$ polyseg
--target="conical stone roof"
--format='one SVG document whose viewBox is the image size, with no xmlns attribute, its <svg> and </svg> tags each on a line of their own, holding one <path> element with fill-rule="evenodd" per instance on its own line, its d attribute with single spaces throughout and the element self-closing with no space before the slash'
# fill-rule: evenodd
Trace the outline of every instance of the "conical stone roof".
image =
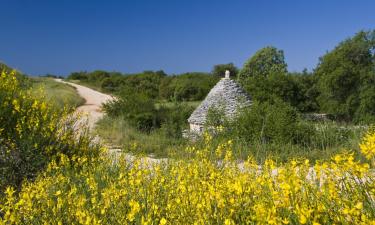
<svg viewBox="0 0 375 225">
<path fill-rule="evenodd" d="M 238 109 L 242 107 L 251 105 L 251 98 L 241 87 L 241 86 L 234 81 L 228 78 L 222 78 L 211 90 L 207 96 L 204 100 L 195 110 L 191 115 L 187 121 L 191 124 L 198 124 L 202 125 L 205 123 L 208 112 L 210 108 L 219 108 L 224 110 L 225 116 L 229 117 L 233 117 Z"/>
</svg>

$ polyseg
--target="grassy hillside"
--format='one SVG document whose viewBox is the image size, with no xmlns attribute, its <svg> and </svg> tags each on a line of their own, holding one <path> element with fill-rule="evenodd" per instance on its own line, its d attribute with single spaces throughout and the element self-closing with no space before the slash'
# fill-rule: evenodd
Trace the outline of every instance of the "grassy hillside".
<svg viewBox="0 0 375 225">
<path fill-rule="evenodd" d="M 69 85 L 57 82 L 51 78 L 32 78 L 32 86 L 35 94 L 39 94 L 42 89 L 48 100 L 53 101 L 57 106 L 61 108 L 66 105 L 70 107 L 77 107 L 84 104 L 85 100 L 79 96 L 74 87 Z"/>
</svg>

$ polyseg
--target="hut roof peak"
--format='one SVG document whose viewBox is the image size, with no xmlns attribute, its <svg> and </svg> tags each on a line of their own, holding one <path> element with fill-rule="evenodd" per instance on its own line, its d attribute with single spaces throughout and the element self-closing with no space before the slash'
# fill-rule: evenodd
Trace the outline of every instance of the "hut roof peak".
<svg viewBox="0 0 375 225">
<path fill-rule="evenodd" d="M 206 121 L 207 114 L 210 108 L 222 108 L 226 116 L 233 117 L 238 109 L 239 108 L 245 106 L 251 105 L 251 97 L 244 91 L 240 85 L 233 80 L 226 76 L 231 75 L 226 72 L 225 77 L 218 82 L 210 91 L 206 97 L 190 116 L 188 122 L 192 124 L 199 124 L 203 125 Z"/>
</svg>

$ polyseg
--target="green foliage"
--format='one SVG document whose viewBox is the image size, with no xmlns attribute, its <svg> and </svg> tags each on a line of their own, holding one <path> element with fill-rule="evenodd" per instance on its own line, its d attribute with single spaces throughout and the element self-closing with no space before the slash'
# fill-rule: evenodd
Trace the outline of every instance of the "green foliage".
<svg viewBox="0 0 375 225">
<path fill-rule="evenodd" d="M 375 90 L 374 86 L 375 66 L 374 54 L 375 44 L 375 31 L 369 32 L 361 31 L 353 37 L 342 42 L 333 50 L 322 57 L 315 73 L 318 81 L 318 89 L 320 93 L 318 100 L 322 111 L 335 115 L 339 119 L 347 121 L 364 122 L 371 122 L 375 121 L 375 110 L 373 106 L 375 99 Z"/>
<path fill-rule="evenodd" d="M 289 103 L 293 106 L 297 108 L 300 112 L 315 112 L 319 110 L 319 105 L 317 101 L 317 97 L 319 94 L 316 83 L 316 77 L 311 74 L 305 71 L 302 73 L 291 73 L 290 75 L 292 78 L 295 86 L 296 93 L 295 98 L 290 99 Z"/>
<path fill-rule="evenodd" d="M 272 74 L 285 74 L 287 71 L 287 64 L 285 63 L 283 51 L 271 46 L 263 48 L 256 52 L 244 65 L 239 74 L 239 80 L 244 81 L 250 77 L 266 77 Z"/>
<path fill-rule="evenodd" d="M 159 88 L 159 93 L 160 99 L 166 100 L 168 101 L 172 100 L 181 101 L 194 101 L 203 100 L 204 98 L 215 84 L 218 82 L 218 78 L 206 73 L 201 73 L 196 72 L 192 73 L 187 73 L 175 76 L 165 77 L 161 82 Z"/>
<path fill-rule="evenodd" d="M 316 98 L 318 94 L 315 85 L 315 81 L 313 75 L 307 75 L 299 74 L 293 73 L 295 74 L 272 74 L 268 77 L 256 76 L 247 78 L 243 85 L 246 91 L 251 95 L 254 100 L 261 102 L 267 101 L 271 101 L 275 99 L 280 99 L 289 104 L 297 109 L 301 112 L 310 112 L 314 111 L 318 109 L 318 105 L 316 101 Z"/>
<path fill-rule="evenodd" d="M 74 72 L 70 74 L 67 78 L 71 80 L 88 80 L 88 76 L 89 76 L 87 72 L 83 71 L 81 72 Z"/>
<path fill-rule="evenodd" d="M 142 73 L 129 76 L 125 76 L 120 87 L 121 89 L 126 88 L 135 88 L 138 92 L 142 92 L 143 93 L 147 96 L 151 98 L 156 99 L 159 95 L 159 87 L 161 80 L 167 75 L 162 71 L 158 71 L 154 72 L 150 71 L 146 71 Z"/>
<path fill-rule="evenodd" d="M 366 128 L 332 122 L 311 122 L 303 121 L 293 107 L 280 100 L 275 100 L 271 102 L 254 102 L 252 106 L 243 110 L 232 120 L 225 118 L 218 108 L 210 111 L 206 127 L 209 132 L 214 135 L 213 141 L 217 144 L 214 148 L 221 143 L 229 141 L 233 141 L 233 155 L 237 158 L 245 159 L 249 156 L 253 156 L 257 161 L 261 163 L 268 158 L 272 158 L 284 162 L 291 158 L 304 157 L 312 161 L 328 159 L 344 149 L 358 149 L 357 144 Z M 201 147 L 205 142 L 201 140 L 195 144 Z"/>
<path fill-rule="evenodd" d="M 268 101 L 272 101 L 275 99 L 280 99 L 296 108 L 301 112 L 309 112 L 317 110 L 318 108 L 316 101 L 317 93 L 313 76 L 305 71 L 302 74 L 298 73 L 287 73 L 287 66 L 284 60 L 284 55 L 282 50 L 279 50 L 273 47 L 267 47 L 260 50 L 246 62 L 239 75 L 239 81 L 252 98 L 260 102 Z"/>
<path fill-rule="evenodd" d="M 126 152 L 131 152 L 132 154 L 149 155 L 151 154 L 156 157 L 167 157 L 172 152 L 183 149 L 182 145 L 185 145 L 185 140 L 176 136 L 182 134 L 175 133 L 171 136 L 169 136 L 174 128 L 167 127 L 163 124 L 161 129 L 153 129 L 149 132 L 145 132 L 141 131 L 129 124 L 129 122 L 120 117 L 115 118 L 106 116 L 97 123 L 96 130 L 97 134 L 106 141 L 114 145 L 119 146 Z M 166 125 L 170 127 L 170 124 Z"/>
<path fill-rule="evenodd" d="M 178 101 L 190 101 L 203 100 L 204 98 L 215 84 L 217 83 L 218 79 L 213 77 L 208 74 L 200 73 L 187 73 L 178 76 L 177 75 L 175 79 L 171 84 L 174 90 L 174 94 L 173 98 Z"/>
<path fill-rule="evenodd" d="M 183 134 L 184 129 L 187 129 L 187 120 L 195 108 L 185 103 L 174 102 L 172 106 L 166 107 L 161 108 L 161 110 L 159 110 L 159 114 L 163 114 L 160 116 L 163 117 L 161 126 L 161 130 L 163 134 L 167 137 L 171 137 L 175 139 L 178 139 L 182 137 L 182 132 Z"/>
<path fill-rule="evenodd" d="M 113 118 L 120 117 L 127 121 L 132 126 L 143 132 L 149 132 L 154 129 L 158 129 L 162 127 L 163 132 L 168 136 L 177 138 L 181 137 L 182 130 L 185 128 L 187 118 L 193 110 L 192 107 L 185 104 L 176 102 L 173 104 L 167 107 L 162 104 L 158 104 L 151 98 L 142 92 L 138 92 L 134 89 L 129 88 L 120 92 L 118 98 L 108 103 L 104 104 L 104 109 L 108 115 Z"/>
<path fill-rule="evenodd" d="M 52 74 L 46 73 L 48 74 L 42 75 L 41 75 L 38 77 L 45 78 L 49 78 L 60 79 L 64 79 L 64 77 L 62 76 L 60 76 Z"/>
<path fill-rule="evenodd" d="M 173 100 L 182 101 L 193 101 L 202 100 L 219 79 L 207 73 L 187 73 L 176 76 L 168 76 L 162 71 L 147 71 L 137 74 L 126 75 L 114 72 L 95 71 L 90 73 L 84 72 L 76 72 L 68 76 L 68 79 L 74 80 L 78 80 L 83 84 L 101 91 L 117 95 L 121 95 L 121 92 L 125 89 L 134 89 L 138 92 L 141 92 L 150 98 L 169 101 Z"/>
<path fill-rule="evenodd" d="M 23 89 L 22 80 L 18 80 L 14 73 L 2 72 L 0 78 L 0 191 L 9 185 L 19 187 L 24 179 L 33 179 L 52 159 L 58 159 L 60 154 L 64 154 L 68 157 L 79 156 L 85 156 L 88 160 L 92 157 L 96 157 L 99 153 L 99 148 L 91 143 L 91 138 L 88 136 L 83 126 L 80 136 L 76 136 L 77 123 L 77 119 L 69 114 L 67 109 L 58 109 L 47 103 L 42 96 L 35 97 L 29 89 Z"/>
<path fill-rule="evenodd" d="M 121 117 L 130 122 L 134 126 L 140 130 L 149 132 L 152 128 L 157 126 L 159 123 L 156 113 L 155 102 L 148 96 L 142 92 L 137 92 L 134 88 L 130 88 L 120 91 L 118 98 L 110 102 L 106 103 L 103 107 L 106 113 L 111 117 Z"/>
<path fill-rule="evenodd" d="M 229 64 L 219 64 L 214 66 L 211 73 L 213 74 L 211 75 L 221 78 L 225 76 L 225 71 L 228 70 L 230 71 L 230 75 L 232 79 L 235 79 L 237 76 L 238 72 L 238 68 L 232 63 L 227 63 Z"/>
<path fill-rule="evenodd" d="M 281 101 L 275 101 L 274 103 L 266 102 L 260 103 L 254 102 L 250 108 L 244 110 L 230 126 L 234 136 L 249 142 L 259 141 L 265 143 L 275 142 L 278 143 L 294 143 L 299 140 L 296 140 L 299 127 L 297 113 L 291 106 Z"/>
</svg>

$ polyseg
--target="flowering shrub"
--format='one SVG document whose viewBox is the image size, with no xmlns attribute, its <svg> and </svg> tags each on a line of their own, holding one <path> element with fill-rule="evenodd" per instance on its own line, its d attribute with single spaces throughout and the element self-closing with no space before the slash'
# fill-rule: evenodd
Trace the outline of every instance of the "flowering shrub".
<svg viewBox="0 0 375 225">
<path fill-rule="evenodd" d="M 281 164 L 268 159 L 260 166 L 251 158 L 242 164 L 233 159 L 232 141 L 222 143 L 212 152 L 212 137 L 205 135 L 205 145 L 200 148 L 191 147 L 186 150 L 186 159 L 154 162 L 143 159 L 130 160 L 124 156 L 112 160 L 99 154 L 90 144 L 89 138 L 83 134 L 78 137 L 74 134 L 73 122 L 64 111 L 59 113 L 48 107 L 45 102 L 30 97 L 27 91 L 20 89 L 13 75 L 2 73 L 0 80 L 0 117 L 1 181 L 3 185 L 20 175 L 24 177 L 33 177 L 36 172 L 48 165 L 34 180 L 26 180 L 19 191 L 10 186 L 5 189 L 4 196 L 0 196 L 0 224 L 244 224 L 375 224 L 375 188 L 373 164 L 356 161 L 350 152 L 339 154 L 328 161 L 317 162 L 312 168 L 308 160 L 291 160 L 287 163 Z M 375 132 L 369 132 L 360 145 L 361 151 L 369 162 L 374 162 L 375 148 Z"/>
<path fill-rule="evenodd" d="M 98 151 L 93 147 L 88 147 L 90 143 L 90 138 L 83 133 L 77 140 L 74 125 L 78 118 L 70 115 L 67 109 L 56 109 L 46 102 L 42 95 L 37 97 L 32 94 L 32 90 L 26 89 L 21 80 L 14 72 L 9 73 L 0 71 L 0 196 L 6 185 L 12 185 L 18 187 L 25 178 L 34 178 L 58 153 L 62 153 L 69 157 L 73 156 L 88 155 L 97 155 Z"/>
<path fill-rule="evenodd" d="M 375 155 L 375 136 L 374 134 L 375 132 L 369 132 L 364 136 L 363 141 L 360 145 L 361 150 L 362 154 L 367 158 L 365 159 L 371 160 L 374 165 L 375 161 L 374 162 Z"/>
<path fill-rule="evenodd" d="M 87 157 L 67 157 L 61 154 L 59 162 L 54 161 L 48 165 L 48 169 L 33 182 L 26 183 L 20 193 L 16 195 L 12 188 L 7 189 L 6 196 L 0 205 L 0 212 L 4 215 L 0 223 L 21 224 L 182 224 L 344 224 L 375 224 L 375 184 L 373 174 L 369 164 L 356 161 L 350 152 L 337 155 L 327 162 L 318 162 L 312 168 L 307 160 L 293 160 L 281 165 L 269 159 L 260 167 L 251 158 L 239 165 L 232 157 L 232 141 L 217 146 L 215 153 L 210 151 L 211 138 L 206 135 L 206 148 L 188 148 L 186 153 L 192 156 L 182 161 L 172 160 L 153 163 L 143 159 L 130 160 L 120 157 L 116 163 L 102 157 L 87 163 Z M 365 141 L 361 147 L 365 154 L 368 152 Z"/>
</svg>

